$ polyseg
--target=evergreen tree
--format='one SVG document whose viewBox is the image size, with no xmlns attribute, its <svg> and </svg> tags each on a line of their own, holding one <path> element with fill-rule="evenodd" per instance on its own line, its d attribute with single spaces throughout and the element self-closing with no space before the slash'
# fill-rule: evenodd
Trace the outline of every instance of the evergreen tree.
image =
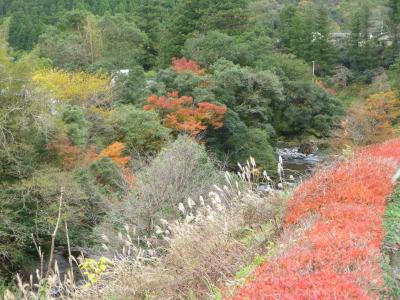
<svg viewBox="0 0 400 300">
<path fill-rule="evenodd" d="M 315 28 L 313 33 L 312 50 L 312 60 L 316 62 L 317 64 L 322 66 L 323 70 L 328 73 L 332 67 L 335 62 L 335 52 L 334 48 L 332 44 L 329 40 L 330 36 L 330 22 L 328 12 L 326 8 L 322 5 L 317 8 L 315 19 Z"/>
<path fill-rule="evenodd" d="M 152 0 L 134 0 L 133 5 L 133 13 L 135 22 L 141 31 L 145 32 L 149 38 L 149 44 L 147 49 L 149 56 L 149 62 L 145 65 L 145 69 L 149 69 L 154 66 L 157 57 L 159 52 L 159 46 L 161 35 L 162 22 L 165 16 L 165 12 L 166 10 L 164 1 Z"/>
<path fill-rule="evenodd" d="M 388 27 L 390 34 L 392 38 L 392 44 L 386 52 L 386 64 L 390 65 L 394 63 L 399 56 L 400 48 L 400 31 L 399 33 L 400 27 L 400 0 L 389 0 L 388 6 L 390 10 L 389 13 Z"/>
<path fill-rule="evenodd" d="M 188 38 L 192 37 L 194 32 L 206 33 L 207 31 L 217 30 L 233 35 L 242 33 L 247 30 L 248 18 L 248 0 L 237 0 L 231 1 L 225 0 L 221 1 L 205 0 L 178 0 L 170 16 L 166 21 L 166 26 L 161 43 L 163 57 L 160 58 L 160 64 L 166 67 L 174 56 L 179 56 L 182 48 L 185 42 Z"/>
<path fill-rule="evenodd" d="M 370 11 L 366 6 L 354 14 L 350 28 L 350 35 L 347 42 L 346 49 L 346 62 L 350 68 L 356 71 L 363 78 L 360 78 L 368 82 L 372 79 L 372 72 L 379 64 L 379 59 L 380 59 L 377 39 L 370 36 L 369 27 Z"/>
<path fill-rule="evenodd" d="M 329 40 L 330 36 L 330 21 L 327 9 L 321 5 L 317 8 L 310 4 L 303 7 L 297 7 L 290 5 L 283 9 L 281 16 L 281 44 L 288 52 L 292 53 L 310 63 L 314 60 L 320 68 L 319 69 L 324 72 L 328 72 L 335 61 L 335 54 L 333 46 Z"/>
</svg>

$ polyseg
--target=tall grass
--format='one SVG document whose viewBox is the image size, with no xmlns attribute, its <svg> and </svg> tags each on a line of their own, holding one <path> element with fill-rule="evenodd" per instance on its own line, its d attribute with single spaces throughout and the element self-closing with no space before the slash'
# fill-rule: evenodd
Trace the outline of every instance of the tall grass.
<svg viewBox="0 0 400 300">
<path fill-rule="evenodd" d="M 272 187 L 275 185 L 266 173 L 259 170 L 252 158 L 242 168 L 237 176 L 230 173 L 225 173 L 225 185 L 214 185 L 208 195 L 195 199 L 189 198 L 176 204 L 175 209 L 179 212 L 179 216 L 173 220 L 158 219 L 153 225 L 155 231 L 136 240 L 136 228 L 132 226 L 125 226 L 124 230 L 118 234 L 120 249 L 112 256 L 108 267 L 86 285 L 72 286 L 67 280 L 64 286 L 57 276 L 47 278 L 38 286 L 20 283 L 21 296 L 27 299 L 34 299 L 38 297 L 49 297 L 56 291 L 65 298 L 82 299 L 201 299 L 214 298 L 220 288 L 228 284 L 233 290 L 239 283 L 234 276 L 246 266 L 251 265 L 259 253 L 265 252 L 269 245 L 279 234 L 283 225 L 281 221 L 284 210 L 287 193 L 283 190 L 276 190 Z M 256 192 L 257 182 L 269 186 L 268 192 L 261 195 Z M 108 247 L 109 237 L 104 236 L 104 249 Z M 285 182 L 280 182 L 282 188 Z"/>
</svg>

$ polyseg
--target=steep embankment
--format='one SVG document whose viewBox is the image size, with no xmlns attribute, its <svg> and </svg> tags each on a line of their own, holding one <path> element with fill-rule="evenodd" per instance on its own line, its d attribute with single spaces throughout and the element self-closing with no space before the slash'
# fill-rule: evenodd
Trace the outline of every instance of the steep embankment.
<svg viewBox="0 0 400 300">
<path fill-rule="evenodd" d="M 233 299 L 377 299 L 384 286 L 384 274 L 381 268 L 381 246 L 385 233 L 382 222 L 388 197 L 394 189 L 393 177 L 400 163 L 400 140 L 396 139 L 380 145 L 370 147 L 357 151 L 352 158 L 340 161 L 327 168 L 320 170 L 309 180 L 301 185 L 295 192 L 290 201 L 285 219 L 285 231 L 280 240 L 278 254 L 256 270 L 253 279 L 238 291 Z"/>
</svg>

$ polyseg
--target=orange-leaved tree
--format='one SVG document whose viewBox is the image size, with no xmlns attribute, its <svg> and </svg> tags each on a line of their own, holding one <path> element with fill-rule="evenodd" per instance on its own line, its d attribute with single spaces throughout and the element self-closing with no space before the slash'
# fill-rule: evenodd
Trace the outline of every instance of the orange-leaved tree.
<svg viewBox="0 0 400 300">
<path fill-rule="evenodd" d="M 101 151 L 98 158 L 107 157 L 111 158 L 114 162 L 115 163 L 121 167 L 125 167 L 129 160 L 129 156 L 122 156 L 122 152 L 124 149 L 124 144 L 120 142 L 114 142 L 114 143 L 110 145 Z"/>
<path fill-rule="evenodd" d="M 144 106 L 144 110 L 153 110 L 158 112 L 163 119 L 164 125 L 178 132 L 184 132 L 194 137 L 203 132 L 210 126 L 216 129 L 223 127 L 223 118 L 227 109 L 225 105 L 220 105 L 204 102 L 194 103 L 192 97 L 188 96 L 179 96 L 179 93 L 176 91 L 169 94 L 165 97 L 154 95 L 149 96 L 147 100 L 148 104 Z"/>
<path fill-rule="evenodd" d="M 376 143 L 384 141 L 394 136 L 395 132 L 395 127 L 398 125 L 400 116 L 400 101 L 394 91 L 388 91 L 388 92 L 373 94 L 367 99 L 365 103 L 357 103 L 352 105 L 349 110 L 347 117 L 343 123 L 344 133 L 344 139 L 355 144 L 364 145 Z"/>
<path fill-rule="evenodd" d="M 200 67 L 196 61 L 190 60 L 183 58 L 178 59 L 174 57 L 172 60 L 172 67 L 178 75 L 179 74 L 185 72 L 190 72 L 194 73 L 198 75 L 203 75 L 205 74 L 205 70 Z"/>
<path fill-rule="evenodd" d="M 387 123 L 392 126 L 396 125 L 398 123 L 400 115 L 400 100 L 394 91 L 391 90 L 384 93 L 380 93 L 376 94 L 370 96 L 367 101 L 366 106 L 371 115 L 381 124 Z"/>
<path fill-rule="evenodd" d="M 107 157 L 113 160 L 114 163 L 118 165 L 128 186 L 132 187 L 134 183 L 135 179 L 135 177 L 131 170 L 127 167 L 128 161 L 129 163 L 130 157 L 128 156 L 123 156 L 122 153 L 125 147 L 124 143 L 119 142 L 115 142 L 110 145 L 101 151 L 100 153 L 96 159 L 104 157 Z"/>
</svg>

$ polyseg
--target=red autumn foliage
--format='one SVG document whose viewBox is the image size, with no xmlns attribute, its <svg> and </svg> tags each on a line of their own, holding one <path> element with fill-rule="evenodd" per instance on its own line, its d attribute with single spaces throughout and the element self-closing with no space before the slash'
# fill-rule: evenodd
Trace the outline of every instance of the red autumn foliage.
<svg viewBox="0 0 400 300">
<path fill-rule="evenodd" d="M 185 72 L 190 72 L 194 73 L 198 75 L 204 75 L 205 73 L 205 69 L 200 68 L 200 67 L 196 61 L 190 60 L 183 58 L 178 59 L 174 57 L 172 60 L 172 67 L 178 75 L 179 74 Z"/>
<path fill-rule="evenodd" d="M 178 132 L 185 132 L 194 137 L 204 131 L 210 126 L 217 129 L 223 127 L 223 117 L 227 109 L 225 105 L 218 105 L 207 102 L 201 102 L 194 104 L 192 96 L 183 96 L 179 97 L 179 94 L 176 90 L 175 92 L 169 93 L 167 97 L 161 97 L 154 95 L 149 96 L 147 100 L 148 104 L 144 106 L 144 110 L 155 110 L 162 116 L 164 125 Z"/>
<path fill-rule="evenodd" d="M 330 167 L 320 171 L 297 189 L 289 202 L 288 212 L 285 219 L 285 231 L 290 232 L 300 227 L 305 219 L 312 223 L 296 240 L 280 240 L 284 245 L 285 252 L 255 270 L 255 280 L 247 283 L 232 299 L 379 299 L 379 290 L 384 287 L 383 274 L 380 265 L 380 246 L 385 234 L 382 224 L 386 201 L 393 189 L 391 178 L 400 162 L 400 140 L 393 140 L 386 143 L 362 149 L 356 152 L 356 157 L 349 161 L 341 161 Z"/>
<path fill-rule="evenodd" d="M 315 174 L 312 179 L 307 181 L 296 190 L 289 204 L 286 219 L 286 224 L 294 224 L 308 213 L 314 213 L 319 211 L 324 205 L 336 202 L 362 204 L 369 204 L 373 205 L 378 203 L 383 204 L 387 195 L 391 191 L 392 187 L 390 174 L 394 172 L 394 166 L 386 163 L 377 161 L 367 157 L 361 157 L 350 161 L 340 162 L 330 167 Z"/>
<path fill-rule="evenodd" d="M 400 139 L 393 139 L 384 143 L 376 145 L 374 145 L 364 148 L 359 149 L 356 153 L 362 154 L 366 154 L 373 157 L 383 157 L 393 159 L 399 163 L 400 163 Z"/>
<path fill-rule="evenodd" d="M 79 147 L 72 144 L 70 140 L 66 136 L 62 136 L 48 145 L 48 149 L 55 151 L 60 158 L 60 162 L 63 169 L 67 170 L 71 170 L 77 167 L 86 167 L 93 162 L 103 157 L 108 157 L 112 159 L 114 163 L 118 165 L 123 175 L 125 180 L 129 186 L 133 186 L 135 179 L 135 177 L 131 170 L 126 166 L 129 161 L 129 156 L 123 156 L 122 152 L 124 149 L 124 144 L 120 142 L 115 142 L 104 149 L 98 155 L 93 147 L 83 150 Z"/>
</svg>

